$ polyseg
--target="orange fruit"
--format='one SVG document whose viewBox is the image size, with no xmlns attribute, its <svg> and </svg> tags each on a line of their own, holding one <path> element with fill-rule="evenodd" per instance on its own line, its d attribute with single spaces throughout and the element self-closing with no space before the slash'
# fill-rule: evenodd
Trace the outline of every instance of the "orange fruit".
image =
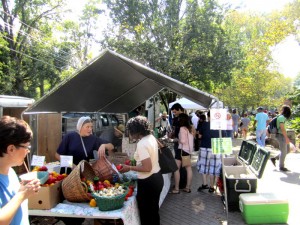
<svg viewBox="0 0 300 225">
<path fill-rule="evenodd" d="M 89 203 L 90 206 L 92 207 L 96 207 L 97 205 L 96 200 L 95 199 L 91 199 Z"/>
</svg>

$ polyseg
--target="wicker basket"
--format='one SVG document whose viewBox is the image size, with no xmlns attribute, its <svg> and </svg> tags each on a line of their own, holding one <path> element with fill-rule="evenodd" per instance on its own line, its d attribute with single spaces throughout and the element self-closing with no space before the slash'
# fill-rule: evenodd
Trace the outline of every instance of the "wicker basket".
<svg viewBox="0 0 300 225">
<path fill-rule="evenodd" d="M 93 162 L 92 167 L 97 177 L 98 176 L 100 180 L 101 181 L 108 180 L 112 183 L 114 179 L 113 178 L 114 176 L 118 176 L 117 172 L 112 168 L 112 164 L 110 163 L 106 157 L 101 155 L 98 160 L 94 163 Z"/>
<path fill-rule="evenodd" d="M 87 193 L 85 188 L 82 185 L 81 181 L 81 177 L 85 177 L 88 180 L 93 180 L 95 176 L 96 176 L 94 171 L 88 162 L 84 160 L 82 160 L 62 182 L 62 191 L 65 198 L 67 200 L 71 202 L 85 202 L 90 200 L 91 196 Z"/>
<path fill-rule="evenodd" d="M 122 164 L 124 164 L 126 160 L 130 159 L 129 158 L 127 154 L 127 153 L 116 152 L 108 156 L 108 160 L 115 165 Z"/>
<path fill-rule="evenodd" d="M 92 195 L 96 201 L 98 206 L 99 210 L 104 211 L 114 210 L 122 208 L 125 200 L 125 198 L 128 192 L 128 187 L 126 187 L 126 191 L 122 194 L 117 196 L 112 197 L 108 197 L 100 196 L 93 194 Z"/>
</svg>

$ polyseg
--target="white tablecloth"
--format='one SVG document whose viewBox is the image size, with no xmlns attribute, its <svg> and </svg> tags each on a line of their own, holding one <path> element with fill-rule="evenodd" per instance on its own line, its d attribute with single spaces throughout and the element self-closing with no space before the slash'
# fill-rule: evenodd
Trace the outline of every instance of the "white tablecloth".
<svg viewBox="0 0 300 225">
<path fill-rule="evenodd" d="M 29 210 L 29 215 L 42 216 L 65 217 L 83 218 L 102 219 L 122 219 L 124 224 L 125 225 L 140 225 L 140 221 L 137 203 L 135 196 L 131 196 L 128 200 L 124 202 L 124 206 L 121 209 L 109 211 L 101 211 L 96 207 L 94 208 L 90 207 L 88 203 L 72 203 L 65 200 L 64 202 L 60 203 L 53 208 L 49 210 Z"/>
<path fill-rule="evenodd" d="M 171 176 L 172 174 L 170 173 L 168 174 L 163 174 L 164 184 L 162 191 L 160 195 L 159 207 L 161 207 L 161 205 L 163 202 L 169 191 L 171 183 Z"/>
<path fill-rule="evenodd" d="M 73 203 L 66 200 L 64 202 L 60 203 L 53 208 L 49 210 L 29 210 L 29 215 L 40 216 L 63 217 L 85 218 L 100 219 L 122 219 L 124 224 L 125 225 L 140 225 L 140 221 L 137 203 L 135 195 L 124 202 L 124 206 L 121 209 L 109 211 L 100 211 L 97 207 L 95 208 L 90 207 L 88 203 Z M 164 184 L 163 189 L 160 196 L 159 207 L 162 204 L 165 198 L 169 191 L 170 185 L 171 174 L 163 174 Z"/>
</svg>

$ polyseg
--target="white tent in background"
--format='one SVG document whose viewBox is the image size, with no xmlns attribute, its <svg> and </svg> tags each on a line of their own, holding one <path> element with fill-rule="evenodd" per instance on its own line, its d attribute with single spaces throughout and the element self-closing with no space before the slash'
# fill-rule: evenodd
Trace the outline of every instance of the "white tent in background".
<svg viewBox="0 0 300 225">
<path fill-rule="evenodd" d="M 185 109 L 192 109 L 205 110 L 206 108 L 201 105 L 198 104 L 186 98 L 182 98 L 180 99 L 170 103 L 169 106 L 169 110 L 174 104 L 178 103 Z"/>
<path fill-rule="evenodd" d="M 179 103 L 184 109 L 191 109 L 200 110 L 204 110 L 208 109 L 204 107 L 203 106 L 196 103 L 186 98 L 182 98 L 180 99 L 179 99 L 175 101 L 170 103 L 169 106 L 169 110 L 175 103 Z M 212 108 L 217 108 L 217 102 L 214 102 L 211 107 Z M 223 102 L 219 101 L 219 108 L 223 108 Z"/>
</svg>

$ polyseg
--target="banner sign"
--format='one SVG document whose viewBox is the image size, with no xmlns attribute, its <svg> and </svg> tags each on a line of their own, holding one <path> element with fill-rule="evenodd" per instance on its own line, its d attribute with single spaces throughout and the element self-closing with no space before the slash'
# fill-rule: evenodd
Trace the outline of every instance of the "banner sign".
<svg viewBox="0 0 300 225">
<path fill-rule="evenodd" d="M 228 138 L 213 138 L 211 139 L 212 145 L 212 153 L 215 154 L 232 154 L 232 140 L 229 136 Z"/>
</svg>

